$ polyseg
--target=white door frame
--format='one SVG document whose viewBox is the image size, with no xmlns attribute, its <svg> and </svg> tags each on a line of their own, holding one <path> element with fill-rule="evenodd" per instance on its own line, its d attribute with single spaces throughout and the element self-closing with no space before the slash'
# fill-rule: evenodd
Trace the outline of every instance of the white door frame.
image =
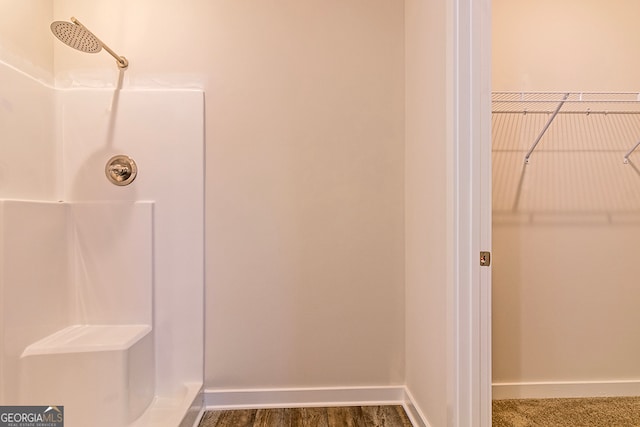
<svg viewBox="0 0 640 427">
<path fill-rule="evenodd" d="M 451 132 L 449 156 L 449 205 L 451 222 L 448 228 L 452 265 L 448 266 L 449 276 L 449 324 L 447 334 L 449 338 L 448 425 L 452 427 L 491 427 L 491 268 L 479 266 L 479 251 L 491 251 L 491 62 L 491 0 L 453 0 L 449 6 L 450 26 L 448 46 L 451 82 L 447 84 L 449 92 L 451 119 L 447 125 Z"/>
</svg>

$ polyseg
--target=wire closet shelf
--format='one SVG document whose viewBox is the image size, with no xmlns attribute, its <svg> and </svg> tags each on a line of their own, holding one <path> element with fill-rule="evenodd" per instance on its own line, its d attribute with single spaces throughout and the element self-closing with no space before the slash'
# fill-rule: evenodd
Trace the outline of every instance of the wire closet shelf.
<svg viewBox="0 0 640 427">
<path fill-rule="evenodd" d="M 640 92 L 492 92 L 492 114 L 507 114 L 520 113 L 525 115 L 530 114 L 545 114 L 550 116 L 531 145 L 524 158 L 525 164 L 529 163 L 530 157 L 557 116 L 566 114 L 599 115 L 640 115 Z M 622 159 L 625 164 L 629 163 L 629 157 L 640 145 L 640 134 L 638 140 L 626 153 Z"/>
</svg>

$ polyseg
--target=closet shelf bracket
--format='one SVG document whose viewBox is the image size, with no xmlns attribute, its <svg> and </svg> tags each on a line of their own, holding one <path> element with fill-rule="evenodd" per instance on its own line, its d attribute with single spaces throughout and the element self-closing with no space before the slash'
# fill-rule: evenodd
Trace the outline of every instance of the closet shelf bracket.
<svg viewBox="0 0 640 427">
<path fill-rule="evenodd" d="M 634 146 L 634 147 L 625 154 L 624 159 L 624 163 L 627 164 L 630 162 L 629 157 L 640 145 L 640 139 Z"/>
<path fill-rule="evenodd" d="M 560 110 L 570 96 L 570 93 L 565 93 L 563 98 L 556 108 L 552 115 L 549 119 L 529 150 L 525 156 L 524 160 L 525 164 L 529 164 L 529 159 L 531 155 L 550 126 L 551 124 L 558 114 Z"/>
</svg>

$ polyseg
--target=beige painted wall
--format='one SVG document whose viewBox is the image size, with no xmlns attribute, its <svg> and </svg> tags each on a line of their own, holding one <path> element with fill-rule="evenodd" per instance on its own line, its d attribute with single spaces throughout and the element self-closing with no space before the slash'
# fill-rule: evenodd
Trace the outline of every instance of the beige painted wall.
<svg viewBox="0 0 640 427">
<path fill-rule="evenodd" d="M 640 319 L 636 305 L 640 296 L 635 279 L 640 272 L 637 261 L 637 247 L 640 236 L 640 222 L 611 224 L 603 221 L 584 224 L 575 223 L 565 224 L 534 223 L 517 225 L 501 223 L 494 224 L 494 311 L 493 360 L 494 382 L 627 380 L 640 378 L 640 368 L 637 362 L 640 355 L 640 340 L 636 329 Z"/>
<path fill-rule="evenodd" d="M 405 5 L 406 62 L 405 223 L 406 306 L 406 384 L 423 413 L 427 415 L 432 426 L 443 426 L 447 424 L 446 296 L 446 258 L 447 190 L 446 111 L 447 51 L 443 38 L 446 33 L 447 12 L 445 1 L 432 1 L 406 0 Z"/>
<path fill-rule="evenodd" d="M 636 53 L 640 40 L 637 19 L 640 14 L 640 3 L 633 0 L 570 0 L 559 2 L 551 0 L 494 0 L 492 4 L 493 12 L 493 90 L 536 91 L 634 91 L 640 88 L 637 72 L 640 61 Z"/>
<path fill-rule="evenodd" d="M 0 194 L 3 199 L 58 200 L 57 187 L 56 141 L 54 135 L 53 92 L 25 74 L 48 83 L 53 83 L 53 42 L 49 27 L 53 13 L 53 2 L 37 0 L 0 0 L 0 61 L 8 65 L 0 70 L 0 128 L 1 132 L 0 157 Z"/>
<path fill-rule="evenodd" d="M 403 384 L 404 378 L 404 215 L 403 168 L 404 90 L 403 3 L 389 0 L 333 0 L 320 2 L 233 0 L 212 2 L 195 0 L 177 2 L 57 0 L 55 10 L 56 20 L 76 16 L 116 51 L 131 61 L 124 85 L 204 86 L 206 94 L 206 388 L 219 389 Z M 56 43 L 55 69 L 59 85 L 115 83 L 115 62 L 105 53 L 87 56 Z"/>
<path fill-rule="evenodd" d="M 49 27 L 53 14 L 53 2 L 38 0 L 0 0 L 0 58 L 38 77 L 51 75 L 53 70 L 53 41 Z"/>
<path fill-rule="evenodd" d="M 640 321 L 636 303 L 640 298 L 640 289 L 636 285 L 640 268 L 637 257 L 640 234 L 640 176 L 633 167 L 622 163 L 622 156 L 639 136 L 636 119 L 581 115 L 557 119 L 532 157 L 530 165 L 523 169 L 523 156 L 540 127 L 527 128 L 514 126 L 512 136 L 503 140 L 496 137 L 496 129 L 505 130 L 505 124 L 494 127 L 493 330 L 493 382 L 578 381 L 611 381 L 637 379 L 640 375 L 640 340 L 635 327 Z M 566 2 L 493 0 L 494 60 L 493 90 L 516 90 L 637 91 L 640 87 L 636 54 L 640 31 L 635 21 L 640 12 L 640 4 L 631 0 L 609 2 L 573 0 Z M 522 182 L 521 193 L 517 196 L 518 182 Z"/>
</svg>

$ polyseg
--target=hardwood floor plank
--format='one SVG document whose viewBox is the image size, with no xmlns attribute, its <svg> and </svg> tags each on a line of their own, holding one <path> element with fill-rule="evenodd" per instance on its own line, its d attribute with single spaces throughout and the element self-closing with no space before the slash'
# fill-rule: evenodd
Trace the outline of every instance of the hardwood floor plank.
<svg viewBox="0 0 640 427">
<path fill-rule="evenodd" d="M 364 412 L 363 407 L 359 406 L 353 406 L 348 408 L 351 414 L 351 416 L 353 420 L 353 425 L 356 427 L 369 427 L 366 422 L 364 415 Z"/>
<path fill-rule="evenodd" d="M 367 427 L 364 421 L 361 407 L 331 407 L 327 409 L 328 427 Z"/>
<path fill-rule="evenodd" d="M 363 416 L 366 425 L 373 427 L 385 427 L 389 426 L 406 427 L 411 427 L 411 424 L 402 406 L 398 405 L 386 405 L 384 406 L 370 406 L 362 407 Z"/>
<path fill-rule="evenodd" d="M 412 426 L 402 406 L 396 405 L 385 406 L 304 408 L 244 410 L 206 411 L 198 427 L 408 427 Z"/>
<path fill-rule="evenodd" d="M 390 408 L 395 412 L 400 419 L 401 423 L 402 424 L 398 424 L 398 426 L 407 427 L 413 427 L 413 426 L 403 406 L 399 405 L 394 405 L 389 407 Z"/>
<path fill-rule="evenodd" d="M 203 416 L 199 424 L 199 427 L 215 427 L 222 413 L 222 411 L 206 411 Z"/>
<path fill-rule="evenodd" d="M 387 418 L 385 409 L 380 406 L 368 406 L 362 408 L 362 413 L 364 421 L 368 426 L 387 426 L 386 421 Z"/>
<path fill-rule="evenodd" d="M 287 414 L 284 419 L 288 422 L 285 425 L 288 427 L 292 427 L 301 425 L 303 420 L 303 416 L 301 408 L 289 408 L 284 412 Z"/>
<path fill-rule="evenodd" d="M 327 422 L 327 413 L 326 408 L 290 408 L 285 410 L 284 423 L 281 425 L 288 427 L 328 427 Z"/>
<path fill-rule="evenodd" d="M 253 427 L 257 411 L 258 410 L 233 410 L 229 411 L 222 411 L 219 418 L 218 417 L 217 423 L 212 425 L 211 427 Z"/>
<path fill-rule="evenodd" d="M 302 419 L 302 424 L 299 424 L 299 426 L 304 427 L 328 427 L 327 412 L 327 408 L 300 408 Z"/>
<path fill-rule="evenodd" d="M 261 409 L 257 410 L 255 419 L 252 427 L 278 427 L 287 426 L 284 418 L 286 409 Z"/>
</svg>

